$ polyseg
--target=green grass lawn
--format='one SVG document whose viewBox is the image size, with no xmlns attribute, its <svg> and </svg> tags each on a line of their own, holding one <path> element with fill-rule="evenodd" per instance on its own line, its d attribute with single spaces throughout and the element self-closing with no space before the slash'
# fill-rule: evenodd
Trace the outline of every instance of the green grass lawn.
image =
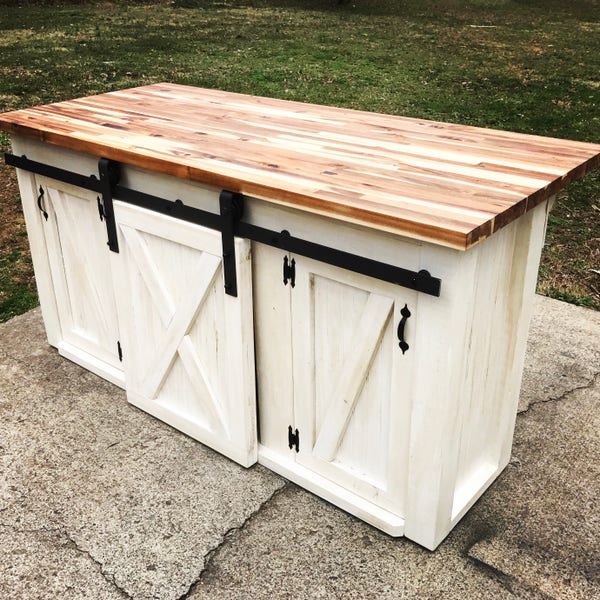
<svg viewBox="0 0 600 600">
<path fill-rule="evenodd" d="M 588 141 L 600 142 L 600 3 L 594 0 L 571 2 L 552 0 L 357 0 L 338 4 L 338 0 L 295 0 L 131 2 L 41 3 L 0 0 L 0 110 L 7 110 L 160 81 L 168 81 L 248 93 Z M 538 288 L 540 292 L 600 310 L 600 276 L 591 269 L 600 270 L 600 178 L 596 173 L 571 186 L 560 196 L 551 219 Z M 20 228 L 14 234 L 0 236 L 0 321 L 34 304 L 30 266 L 20 253 L 28 251 Z M 0 216 L 15 213 L 16 190 L 0 206 Z M 0 171 L 2 186 L 12 176 L 5 170 Z"/>
</svg>

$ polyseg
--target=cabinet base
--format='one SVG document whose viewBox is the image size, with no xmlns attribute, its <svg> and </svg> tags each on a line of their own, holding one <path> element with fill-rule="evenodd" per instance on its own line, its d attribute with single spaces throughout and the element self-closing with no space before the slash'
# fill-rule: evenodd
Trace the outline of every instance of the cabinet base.
<svg viewBox="0 0 600 600">
<path fill-rule="evenodd" d="M 66 342 L 63 341 L 58 343 L 56 347 L 60 355 L 77 364 L 123 389 L 125 388 L 124 372 L 114 367 L 86 352 Z"/>
<path fill-rule="evenodd" d="M 358 496 L 297 463 L 292 459 L 288 459 L 259 444 L 258 453 L 258 462 L 264 466 L 288 479 L 336 506 L 394 537 L 402 537 L 404 533 L 404 519 Z"/>
</svg>

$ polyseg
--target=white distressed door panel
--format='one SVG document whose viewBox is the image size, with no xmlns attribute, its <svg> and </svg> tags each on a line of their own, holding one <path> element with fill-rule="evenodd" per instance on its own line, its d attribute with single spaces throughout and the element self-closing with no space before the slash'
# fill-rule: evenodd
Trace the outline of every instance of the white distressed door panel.
<svg viewBox="0 0 600 600">
<path fill-rule="evenodd" d="M 130 402 L 245 466 L 256 463 L 257 448 L 250 250 L 250 244 L 245 240 L 236 239 L 237 297 L 226 296 L 223 283 L 221 234 L 215 231 L 115 201 L 115 212 L 121 253 L 115 256 L 115 286 L 120 314 L 128 398 Z"/>
<path fill-rule="evenodd" d="M 56 301 L 60 332 L 55 341 L 59 352 L 74 361 L 117 384 L 123 387 L 123 371 L 118 354 L 119 326 L 113 292 L 110 261 L 105 224 L 99 220 L 96 195 L 88 191 L 41 177 L 36 177 L 36 191 L 44 191 L 41 202 L 48 215 L 48 220 L 42 219 L 42 227 L 48 254 L 48 260 Z"/>
<path fill-rule="evenodd" d="M 282 263 L 284 254 L 280 251 L 259 243 L 252 244 L 253 271 L 253 303 L 254 313 L 256 362 L 260 443 L 280 456 L 289 456 L 288 439 L 288 427 L 294 423 L 293 408 L 291 319 L 290 308 L 291 301 L 289 287 L 282 283 Z"/>
<path fill-rule="evenodd" d="M 291 292 L 294 403 L 295 425 L 300 431 L 300 446 L 296 461 L 359 496 L 403 517 L 410 412 L 412 364 L 416 350 L 412 344 L 417 294 L 409 290 L 302 257 L 296 257 L 296 286 Z M 396 333 L 405 304 L 414 315 L 405 325 L 405 335 L 410 347 L 403 356 Z"/>
</svg>

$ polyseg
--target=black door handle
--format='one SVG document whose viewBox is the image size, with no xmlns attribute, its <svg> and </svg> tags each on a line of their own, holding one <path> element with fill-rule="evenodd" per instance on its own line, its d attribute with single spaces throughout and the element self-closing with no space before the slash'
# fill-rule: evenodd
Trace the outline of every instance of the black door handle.
<svg viewBox="0 0 600 600">
<path fill-rule="evenodd" d="M 399 341 L 399 346 L 403 354 L 409 349 L 409 345 L 404 338 L 404 331 L 407 319 L 412 315 L 406 304 L 401 310 L 400 313 L 402 316 L 398 326 L 397 333 Z"/>
<path fill-rule="evenodd" d="M 37 199 L 37 204 L 39 209 L 42 213 L 46 221 L 48 220 L 48 214 L 46 210 L 42 207 L 42 199 L 44 196 L 44 191 L 41 185 L 40 185 L 38 198 Z"/>
</svg>

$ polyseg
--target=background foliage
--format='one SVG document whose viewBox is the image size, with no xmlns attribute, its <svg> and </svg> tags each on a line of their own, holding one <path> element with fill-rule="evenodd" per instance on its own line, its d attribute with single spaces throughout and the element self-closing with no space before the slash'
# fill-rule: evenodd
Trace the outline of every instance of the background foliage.
<svg viewBox="0 0 600 600">
<path fill-rule="evenodd" d="M 199 0 L 147 1 L 31 2 L 0 0 L 0 112 L 159 81 L 168 81 L 248 93 L 595 142 L 600 142 L 600 6 L 597 1 L 517 0 L 282 0 L 203 1 Z M 540 275 L 539 292 L 600 310 L 600 226 L 600 177 L 594 173 L 561 194 L 551 217 Z M 37 301 L 13 172 L 1 166 L 0 175 L 0 321 L 27 309 Z M 0 134 L 0 145 L 8 149 L 8 139 Z"/>
</svg>

